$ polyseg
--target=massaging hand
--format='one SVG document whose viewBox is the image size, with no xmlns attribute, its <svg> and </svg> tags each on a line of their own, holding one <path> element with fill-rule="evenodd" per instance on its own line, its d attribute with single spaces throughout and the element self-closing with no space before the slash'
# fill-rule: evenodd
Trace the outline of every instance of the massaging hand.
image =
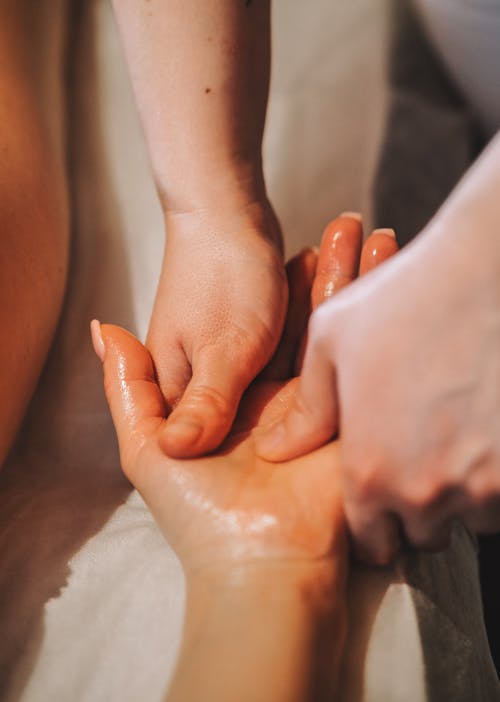
<svg viewBox="0 0 500 702">
<path fill-rule="evenodd" d="M 383 565 L 397 554 L 400 522 L 410 543 L 418 547 L 438 548 L 447 544 L 451 519 L 459 515 L 472 530 L 483 531 L 499 529 L 500 459 L 500 298 L 498 281 L 489 275 L 479 256 L 471 259 L 469 246 L 446 241 L 437 229 L 410 246 L 395 259 L 365 279 L 359 281 L 313 314 L 309 330 L 309 343 L 299 386 L 288 414 L 261 439 L 259 454 L 275 461 L 288 461 L 319 447 L 340 430 L 346 516 L 361 558 Z"/>
<path fill-rule="evenodd" d="M 163 449 L 172 457 L 192 457 L 217 448 L 231 427 L 242 393 L 270 359 L 281 336 L 287 303 L 287 287 L 281 248 L 281 235 L 278 223 L 270 205 L 252 204 L 236 213 L 221 213 L 196 212 L 171 215 L 167 224 L 168 234 L 165 258 L 147 343 L 153 357 L 162 393 L 169 411 L 175 408 L 161 427 Z"/>
<path fill-rule="evenodd" d="M 298 559 L 315 560 L 343 552 L 342 513 L 339 491 L 339 442 L 331 442 L 306 455 L 277 465 L 260 458 L 255 451 L 255 432 L 282 418 L 294 400 L 298 379 L 279 382 L 259 379 L 246 391 L 235 422 L 228 437 L 216 453 L 205 457 L 180 461 L 167 456 L 163 449 L 167 411 L 150 355 L 140 342 L 123 329 L 108 325 L 102 327 L 103 346 L 99 338 L 99 324 L 93 322 L 94 347 L 104 360 L 105 387 L 118 436 L 123 470 L 142 495 L 187 570 L 201 568 L 210 564 L 265 559 Z M 361 225 L 354 219 L 344 217 L 334 221 L 325 233 L 312 293 L 313 305 L 317 304 L 357 276 L 361 241 Z M 288 267 L 292 296 L 286 328 L 288 340 L 304 328 L 309 311 L 310 290 L 316 255 L 310 251 L 299 256 Z M 365 245 L 362 261 L 364 271 L 395 249 L 395 240 L 384 234 L 374 234 Z M 288 342 L 285 353 L 278 354 L 281 367 L 293 367 L 296 349 Z M 242 353 L 238 343 L 232 354 Z M 204 278 L 198 281 L 202 291 Z"/>
</svg>

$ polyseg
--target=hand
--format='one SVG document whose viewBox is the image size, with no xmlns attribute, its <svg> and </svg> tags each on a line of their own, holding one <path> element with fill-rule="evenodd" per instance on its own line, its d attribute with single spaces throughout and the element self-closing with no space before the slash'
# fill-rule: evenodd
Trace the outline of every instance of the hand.
<svg viewBox="0 0 500 702">
<path fill-rule="evenodd" d="M 123 470 L 142 495 L 186 569 L 197 569 L 207 564 L 262 559 L 304 559 L 314 561 L 343 553 L 342 514 L 339 492 L 339 442 L 332 442 L 307 455 L 277 465 L 257 456 L 255 449 L 255 436 L 257 432 L 281 419 L 294 400 L 298 378 L 279 382 L 259 379 L 247 390 L 230 433 L 217 453 L 200 458 L 180 461 L 164 455 L 162 443 L 167 411 L 149 352 L 131 334 L 115 326 L 103 325 L 101 342 L 98 323 L 93 322 L 93 337 L 96 350 L 104 360 L 105 388 L 117 432 Z M 313 304 L 318 303 L 357 276 L 362 234 L 361 224 L 354 219 L 344 217 L 334 221 L 324 236 L 312 292 Z M 290 279 L 299 293 L 291 296 L 301 311 L 291 305 L 287 325 L 290 332 L 305 325 L 301 315 L 308 315 L 302 300 L 311 291 L 311 252 L 306 251 L 289 264 Z M 386 244 L 395 247 L 395 239 L 376 233 L 366 241 L 362 258 L 362 271 L 370 266 L 370 257 L 379 262 L 386 256 Z M 288 348 L 289 356 L 284 362 L 292 365 L 297 349 Z M 372 256 L 373 242 L 381 239 L 383 244 Z"/>
<path fill-rule="evenodd" d="M 242 393 L 270 359 L 280 339 L 287 305 L 287 287 L 282 255 L 279 225 L 270 204 L 252 203 L 236 211 L 194 212 L 170 215 L 167 221 L 168 238 L 162 272 L 147 342 L 153 358 L 161 390 L 166 402 L 166 413 L 170 413 L 160 432 L 159 441 L 163 450 L 172 457 L 192 457 L 216 449 L 228 433 L 235 416 Z"/>
<path fill-rule="evenodd" d="M 401 525 L 407 540 L 416 547 L 439 548 L 447 544 L 452 520 L 460 516 L 473 531 L 497 530 L 500 525 L 499 508 L 500 486 L 500 394 L 498 366 L 500 343 L 500 292 L 498 280 L 487 272 L 489 267 L 460 243 L 454 245 L 431 231 L 395 259 L 318 310 L 311 320 L 309 342 L 301 380 L 292 408 L 282 422 L 262 438 L 257 450 L 271 460 L 287 460 L 314 449 L 332 437 L 340 426 L 346 517 L 361 559 L 381 565 L 392 560 L 398 551 Z"/>
<path fill-rule="evenodd" d="M 145 499 L 183 564 L 187 586 L 187 607 L 182 650 L 168 700 L 199 699 L 201 693 L 208 699 L 310 700 L 313 687 L 315 698 L 330 699 L 336 685 L 345 629 L 344 587 L 347 563 L 346 544 L 338 479 L 339 442 L 332 442 L 309 455 L 278 466 L 260 459 L 255 452 L 255 432 L 282 417 L 294 396 L 297 379 L 279 382 L 259 379 L 246 392 L 230 434 L 217 454 L 193 460 L 175 460 L 164 455 L 160 437 L 167 412 L 148 351 L 133 337 L 122 329 L 92 322 L 94 346 L 104 365 L 106 392 L 116 426 L 124 470 Z M 315 280 L 316 253 L 305 250 L 286 267 L 292 294 L 282 344 L 274 360 L 278 370 L 293 367 L 300 349 L 300 336 L 310 312 L 311 286 L 313 305 L 357 275 L 362 226 L 354 219 L 339 219 L 334 242 L 328 234 L 323 239 Z M 369 266 L 370 248 L 377 234 L 366 243 L 361 266 Z M 214 666 L 221 674 L 213 677 Z"/>
</svg>

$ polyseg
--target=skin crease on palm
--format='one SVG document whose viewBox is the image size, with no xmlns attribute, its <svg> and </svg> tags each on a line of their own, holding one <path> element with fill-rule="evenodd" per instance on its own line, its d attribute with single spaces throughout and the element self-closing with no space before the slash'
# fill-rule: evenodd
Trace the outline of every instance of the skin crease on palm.
<svg viewBox="0 0 500 702">
<path fill-rule="evenodd" d="M 244 395 L 238 414 L 228 437 L 216 453 L 201 458 L 178 460 L 166 456 L 161 443 L 162 429 L 166 420 L 166 406 L 157 383 L 151 357 L 143 345 L 126 331 L 114 326 L 91 323 L 95 351 L 104 361 L 105 387 L 118 437 L 123 470 L 144 498 L 169 542 L 176 551 L 186 571 L 194 571 L 219 563 L 249 562 L 262 559 L 317 560 L 334 555 L 343 561 L 345 553 L 345 537 L 338 475 L 339 441 L 333 441 L 307 455 L 277 465 L 258 457 L 255 451 L 255 432 L 281 418 L 292 402 L 298 378 L 290 378 L 310 310 L 311 282 L 313 306 L 357 277 L 363 228 L 356 216 L 343 216 L 330 224 L 324 235 L 315 278 L 316 254 L 310 250 L 302 253 L 289 264 L 288 273 L 292 294 L 282 345 L 271 362 L 266 377 L 259 377 Z M 393 233 L 387 230 L 369 236 L 363 249 L 361 274 L 398 250 Z"/>
</svg>

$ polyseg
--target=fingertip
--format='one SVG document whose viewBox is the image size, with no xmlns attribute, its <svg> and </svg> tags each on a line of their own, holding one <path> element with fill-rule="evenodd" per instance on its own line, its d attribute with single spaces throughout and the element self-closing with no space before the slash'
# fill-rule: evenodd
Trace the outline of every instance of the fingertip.
<svg viewBox="0 0 500 702">
<path fill-rule="evenodd" d="M 346 514 L 355 556 L 360 562 L 373 566 L 382 567 L 390 566 L 395 560 L 401 549 L 401 536 L 399 523 L 393 514 L 384 513 L 366 521 L 364 516 L 357 525 L 347 507 Z"/>
<path fill-rule="evenodd" d="M 204 451 L 203 445 L 200 441 L 203 430 L 202 426 L 197 422 L 186 419 L 178 419 L 174 421 L 167 421 L 159 439 L 160 446 L 165 453 L 172 458 L 178 459 L 193 458 L 201 455 Z"/>
<path fill-rule="evenodd" d="M 380 568 L 388 568 L 394 561 L 400 549 L 389 545 L 382 547 L 378 547 L 366 546 L 366 544 L 354 541 L 353 548 L 353 552 L 356 560 L 364 564 Z"/>
<path fill-rule="evenodd" d="M 282 460 L 286 460 L 287 456 L 285 440 L 285 428 L 283 422 L 279 421 L 270 426 L 254 431 L 255 445 L 255 449 L 258 456 L 266 460 L 273 462 L 278 462 Z"/>
<path fill-rule="evenodd" d="M 362 244 L 363 230 L 361 216 L 355 217 L 356 213 L 344 213 L 328 224 L 324 231 L 321 242 L 316 271 L 316 277 L 312 286 L 311 301 L 314 309 L 351 282 L 357 277 Z"/>
<path fill-rule="evenodd" d="M 188 390 L 168 419 L 162 431 L 160 444 L 167 455 L 173 458 L 196 458 L 216 450 L 226 438 L 231 428 L 237 409 L 237 405 L 233 406 L 213 390 L 209 391 L 204 388 L 195 387 Z"/>
<path fill-rule="evenodd" d="M 364 275 L 374 269 L 399 251 L 399 246 L 393 229 L 379 229 L 374 231 L 365 241 L 362 248 L 359 269 L 359 275 Z"/>
<path fill-rule="evenodd" d="M 354 211 L 345 211 L 340 214 L 340 217 L 343 217 L 353 219 L 359 222 L 360 223 L 362 223 L 362 217 L 361 213 Z"/>
<path fill-rule="evenodd" d="M 379 228 L 374 230 L 373 229 L 372 235 L 378 234 L 381 235 L 388 236 L 394 239 L 396 239 L 396 233 L 394 229 L 392 228 Z"/>
</svg>

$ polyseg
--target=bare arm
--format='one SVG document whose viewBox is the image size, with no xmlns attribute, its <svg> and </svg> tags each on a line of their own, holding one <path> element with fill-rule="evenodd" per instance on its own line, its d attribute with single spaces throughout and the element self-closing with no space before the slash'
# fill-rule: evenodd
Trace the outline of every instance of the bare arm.
<svg viewBox="0 0 500 702">
<path fill-rule="evenodd" d="M 399 549 L 400 520 L 408 540 L 416 547 L 438 548 L 447 545 L 453 520 L 460 517 L 473 532 L 498 531 L 500 490 L 500 223 L 500 133 L 475 163 L 424 231 L 395 259 L 366 280 L 361 280 L 316 312 L 311 321 L 309 341 L 297 401 L 280 425 L 261 438 L 259 450 L 264 456 L 280 461 L 306 452 L 326 441 L 337 429 L 340 415 L 347 520 L 362 558 L 380 564 L 392 560 Z M 368 298 L 374 306 L 367 310 Z"/>
<path fill-rule="evenodd" d="M 255 564 L 238 568 L 212 569 L 209 577 L 198 574 L 187 581 L 186 619 L 182 649 L 167 702 L 182 702 L 201 699 L 233 702 L 288 702 L 333 700 L 345 630 L 344 567 L 333 558 L 317 563 L 295 563 Z"/>
<path fill-rule="evenodd" d="M 114 0 L 114 8 L 123 38 L 133 84 L 150 151 L 158 188 L 164 205 L 169 211 L 180 212 L 212 206 L 215 197 L 219 206 L 261 199 L 263 190 L 261 144 L 268 92 L 270 44 L 269 0 L 248 1 L 242 0 L 153 0 L 139 3 L 135 0 Z"/>
<path fill-rule="evenodd" d="M 176 0 L 143 2 L 115 0 L 114 6 L 123 39 L 166 223 L 167 236 L 164 261 L 147 341 L 154 360 L 163 396 L 171 413 L 165 427 L 163 446 L 169 455 L 184 458 L 215 450 L 230 430 L 242 393 L 270 359 L 279 341 L 286 311 L 287 289 L 282 255 L 280 226 L 266 195 L 262 167 L 261 146 L 269 82 L 270 26 L 269 0 Z"/>
</svg>

